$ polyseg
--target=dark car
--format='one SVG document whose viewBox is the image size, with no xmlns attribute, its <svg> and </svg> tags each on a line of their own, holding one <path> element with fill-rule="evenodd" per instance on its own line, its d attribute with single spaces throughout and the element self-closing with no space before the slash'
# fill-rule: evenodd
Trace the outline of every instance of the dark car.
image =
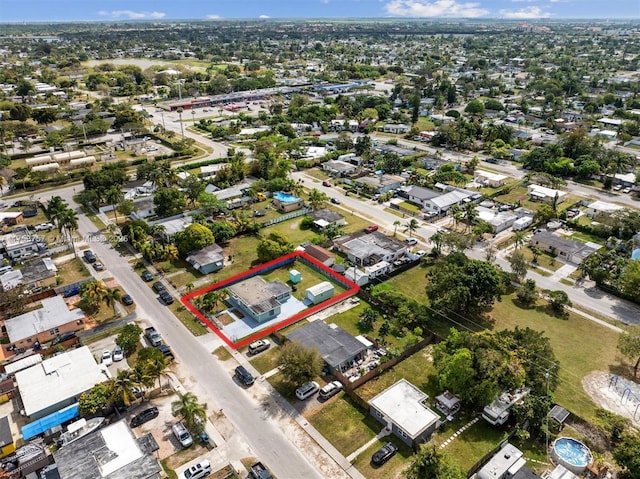
<svg viewBox="0 0 640 479">
<path fill-rule="evenodd" d="M 379 226 L 374 224 L 371 225 L 365 228 L 365 232 L 367 233 L 371 233 L 377 231 L 379 228 Z"/>
<path fill-rule="evenodd" d="M 175 357 L 171 349 L 167 346 L 163 344 L 159 345 L 155 347 L 162 352 L 164 356 L 172 360 L 175 360 Z"/>
<path fill-rule="evenodd" d="M 97 259 L 94 253 L 90 250 L 85 250 L 83 253 L 83 255 L 85 259 L 88 263 L 95 263 Z"/>
<path fill-rule="evenodd" d="M 134 301 L 130 295 L 128 294 L 122 296 L 122 303 L 125 305 L 131 305 L 135 302 Z"/>
<path fill-rule="evenodd" d="M 153 280 L 153 276 L 148 270 L 144 270 L 141 274 L 142 279 L 146 282 L 149 282 Z"/>
<path fill-rule="evenodd" d="M 235 370 L 235 375 L 242 384 L 246 386 L 251 386 L 254 382 L 254 378 L 250 372 L 243 366 L 238 366 Z"/>
<path fill-rule="evenodd" d="M 166 289 L 165 286 L 159 281 L 153 283 L 152 288 L 155 292 L 160 293 L 167 290 Z"/>
<path fill-rule="evenodd" d="M 157 417 L 158 417 L 159 413 L 158 408 L 154 406 L 144 410 L 140 413 L 133 417 L 130 423 L 130 427 L 134 428 L 139 426 Z"/>
<path fill-rule="evenodd" d="M 371 460 L 373 464 L 378 466 L 382 465 L 388 461 L 392 457 L 397 453 L 398 449 L 393 443 L 389 442 L 374 453 Z"/>
<path fill-rule="evenodd" d="M 336 204 L 341 204 L 341 201 L 337 198 L 331 198 L 330 201 L 331 203 Z"/>
<path fill-rule="evenodd" d="M 174 298 L 166 291 L 162 291 L 159 295 L 164 304 L 167 305 L 173 304 L 174 300 Z"/>
<path fill-rule="evenodd" d="M 325 181 L 322 182 L 322 185 L 326 187 L 330 187 L 332 186 L 330 182 L 325 180 Z"/>
<path fill-rule="evenodd" d="M 66 298 L 77 295 L 80 293 L 80 289 L 78 286 L 74 286 L 68 289 L 63 292 L 63 296 Z"/>
</svg>

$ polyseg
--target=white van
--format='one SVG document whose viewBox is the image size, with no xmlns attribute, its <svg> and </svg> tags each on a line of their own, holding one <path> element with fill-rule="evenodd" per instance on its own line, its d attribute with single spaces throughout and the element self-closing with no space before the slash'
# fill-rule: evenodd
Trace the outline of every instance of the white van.
<svg viewBox="0 0 640 479">
<path fill-rule="evenodd" d="M 312 381 L 304 384 L 296 390 L 296 397 L 301 401 L 307 399 L 316 393 L 319 389 L 319 385 L 316 381 Z"/>
<path fill-rule="evenodd" d="M 193 439 L 191 435 L 187 429 L 182 422 L 178 422 L 172 426 L 172 431 L 174 435 L 183 447 L 190 447 L 193 443 Z"/>
</svg>

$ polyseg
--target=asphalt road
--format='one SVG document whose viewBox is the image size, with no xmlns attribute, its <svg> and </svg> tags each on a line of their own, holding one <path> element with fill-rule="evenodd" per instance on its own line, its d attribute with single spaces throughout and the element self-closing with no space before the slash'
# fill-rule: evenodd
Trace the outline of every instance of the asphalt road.
<svg viewBox="0 0 640 479">
<path fill-rule="evenodd" d="M 316 465 L 303 455 L 292 441 L 291 432 L 282 430 L 276 420 L 265 415 L 261 405 L 251 398 L 249 394 L 235 383 L 231 375 L 201 342 L 191 334 L 146 285 L 125 258 L 102 239 L 101 235 L 96 235 L 97 227 L 78 209 L 79 233 L 106 267 L 106 271 L 99 273 L 89 268 L 96 278 L 114 277 L 126 292 L 131 295 L 137 306 L 136 310 L 138 318 L 147 320 L 156 327 L 177 357 L 182 373 L 188 375 L 198 386 L 200 400 L 209 404 L 209 410 L 223 410 L 228 419 L 233 423 L 236 433 L 241 435 L 243 440 L 272 471 L 278 477 L 283 479 L 316 478 L 327 477 L 318 472 Z M 74 187 L 70 187 L 36 195 L 41 201 L 58 194 L 73 206 Z M 327 457 L 314 457 L 310 460 L 327 461 Z"/>
<path fill-rule="evenodd" d="M 574 304 L 610 318 L 628 324 L 640 324 L 640 307 L 630 302 L 606 293 L 598 288 L 590 281 L 586 281 L 581 285 L 567 285 L 553 279 L 529 270 L 527 277 L 536 281 L 538 288 L 565 291 Z M 302 172 L 295 172 L 291 175 L 297 180 L 301 179 L 306 188 L 316 188 L 325 193 L 331 198 L 339 198 L 341 203 L 337 206 L 367 219 L 381 227 L 388 234 L 392 234 L 395 228 L 394 222 L 400 220 L 402 224 L 396 229 L 399 235 L 403 230 L 403 225 L 407 223 L 410 218 L 402 219 L 395 215 L 384 210 L 388 206 L 368 200 L 363 200 L 353 196 L 345 196 L 340 188 L 332 187 L 326 187 L 317 179 L 309 176 Z M 421 239 L 419 247 L 429 250 L 432 246 L 429 239 L 439 229 L 436 224 L 420 221 L 420 226 L 413 235 Z M 465 253 L 469 256 L 478 259 L 485 259 L 485 245 L 480 244 Z M 510 271 L 509 262 L 499 257 L 494 262 L 506 271 Z"/>
</svg>

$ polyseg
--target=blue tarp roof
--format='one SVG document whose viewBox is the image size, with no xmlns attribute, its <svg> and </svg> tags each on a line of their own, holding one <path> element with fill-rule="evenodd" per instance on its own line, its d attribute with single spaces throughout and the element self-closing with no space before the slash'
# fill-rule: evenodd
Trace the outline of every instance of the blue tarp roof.
<svg viewBox="0 0 640 479">
<path fill-rule="evenodd" d="M 76 403 L 57 412 L 44 417 L 22 427 L 22 435 L 25 441 L 27 440 L 46 431 L 46 430 L 64 423 L 79 416 L 79 404 Z"/>
<path fill-rule="evenodd" d="M 640 260 L 640 248 L 633 250 L 631 255 L 631 259 L 638 260 Z"/>
</svg>

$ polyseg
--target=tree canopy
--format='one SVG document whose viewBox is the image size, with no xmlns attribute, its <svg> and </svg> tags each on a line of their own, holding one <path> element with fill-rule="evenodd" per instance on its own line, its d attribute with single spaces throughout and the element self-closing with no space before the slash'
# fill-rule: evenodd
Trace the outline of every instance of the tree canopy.
<svg viewBox="0 0 640 479">
<path fill-rule="evenodd" d="M 323 361 L 317 349 L 309 349 L 305 347 L 300 343 L 296 341 L 291 341 L 282 346 L 279 359 L 279 363 L 282 373 L 287 380 L 294 384 L 300 385 L 309 381 L 319 375 L 322 369 Z"/>
<path fill-rule="evenodd" d="M 213 234 L 207 226 L 197 223 L 193 223 L 184 230 L 176 235 L 175 242 L 179 252 L 184 258 L 189 252 L 199 250 L 214 243 L 215 239 Z"/>
</svg>

